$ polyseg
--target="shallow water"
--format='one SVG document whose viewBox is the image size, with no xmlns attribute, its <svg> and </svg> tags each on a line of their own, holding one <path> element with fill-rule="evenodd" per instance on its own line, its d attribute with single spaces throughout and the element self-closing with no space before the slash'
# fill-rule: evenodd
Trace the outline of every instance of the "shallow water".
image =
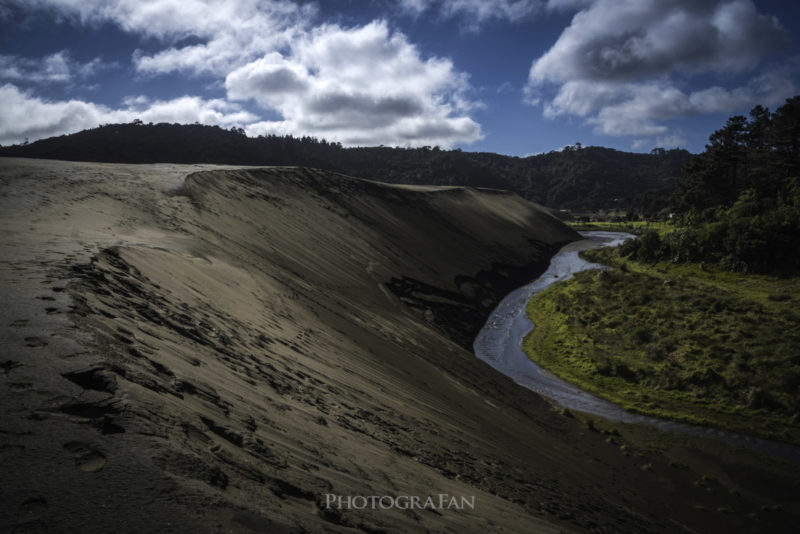
<svg viewBox="0 0 800 534">
<path fill-rule="evenodd" d="M 711 428 L 676 422 L 628 412 L 616 405 L 596 397 L 560 379 L 531 361 L 521 348 L 522 340 L 534 327 L 524 310 L 531 297 L 557 282 L 570 279 L 576 272 L 606 267 L 583 260 L 578 255 L 579 251 L 617 245 L 634 236 L 625 233 L 594 231 L 580 234 L 586 239 L 565 245 L 552 259 L 549 268 L 540 278 L 509 293 L 491 314 L 473 344 L 474 352 L 477 357 L 523 386 L 551 399 L 561 406 L 605 418 L 611 421 L 646 424 L 662 430 L 719 439 L 731 444 L 753 448 L 800 464 L 800 448 L 786 444 Z"/>
</svg>

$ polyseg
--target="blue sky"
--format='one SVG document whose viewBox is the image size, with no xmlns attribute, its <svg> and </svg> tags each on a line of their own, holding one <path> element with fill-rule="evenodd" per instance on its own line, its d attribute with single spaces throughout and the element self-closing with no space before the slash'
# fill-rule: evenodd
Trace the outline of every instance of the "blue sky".
<svg viewBox="0 0 800 534">
<path fill-rule="evenodd" d="M 700 152 L 709 135 L 732 114 L 744 114 L 757 103 L 774 108 L 800 91 L 800 45 L 797 39 L 800 10 L 793 1 L 762 0 L 334 0 L 298 3 L 289 0 L 2 0 L 0 6 L 0 144 L 64 134 L 110 122 L 196 122 L 243 127 L 249 135 L 275 134 L 311 135 L 349 145 L 441 146 L 522 156 L 557 149 L 576 142 L 636 151 L 678 147 Z"/>
</svg>

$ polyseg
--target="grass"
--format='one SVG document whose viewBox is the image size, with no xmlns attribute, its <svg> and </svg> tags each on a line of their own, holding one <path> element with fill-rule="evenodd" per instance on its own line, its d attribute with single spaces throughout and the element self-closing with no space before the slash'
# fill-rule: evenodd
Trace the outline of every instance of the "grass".
<svg viewBox="0 0 800 534">
<path fill-rule="evenodd" d="M 634 234 L 638 234 L 648 230 L 656 230 L 662 236 L 676 228 L 671 221 L 660 221 L 656 222 L 650 221 L 593 221 L 589 222 L 568 222 L 567 224 L 576 231 L 607 231 L 626 232 Z"/>
<path fill-rule="evenodd" d="M 536 327 L 522 344 L 532 360 L 568 381 L 635 412 L 732 430 L 800 444 L 800 278 L 786 279 L 712 271 L 697 265 L 643 264 L 620 259 L 615 250 L 605 249 L 586 252 L 587 259 L 616 267 L 613 271 L 584 271 L 571 280 L 556 284 L 530 301 L 527 310 Z"/>
</svg>

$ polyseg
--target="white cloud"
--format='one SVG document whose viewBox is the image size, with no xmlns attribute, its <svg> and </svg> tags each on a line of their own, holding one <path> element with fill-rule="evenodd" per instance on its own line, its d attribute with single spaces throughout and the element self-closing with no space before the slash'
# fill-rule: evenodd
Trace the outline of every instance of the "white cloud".
<svg viewBox="0 0 800 534">
<path fill-rule="evenodd" d="M 571 115 L 584 118 L 587 124 L 594 126 L 595 133 L 616 136 L 666 136 L 669 128 L 660 121 L 688 115 L 727 112 L 761 104 L 769 106 L 780 104 L 787 97 L 798 91 L 785 72 L 777 71 L 767 75 L 754 78 L 747 85 L 728 89 L 718 86 L 686 92 L 674 86 L 667 79 L 647 82 L 627 82 L 578 80 L 567 82 L 560 87 L 552 100 L 545 104 L 543 114 L 548 118 Z"/>
<path fill-rule="evenodd" d="M 716 86 L 685 91 L 686 81 L 699 74 L 735 74 L 750 71 L 769 53 L 780 49 L 786 42 L 786 35 L 776 19 L 758 13 L 751 0 L 595 0 L 591 2 L 560 0 L 549 3 L 554 8 L 575 7 L 585 3 L 588 7 L 578 12 L 553 46 L 532 64 L 526 91 L 528 101 L 533 104 L 544 103 L 543 114 L 550 118 L 566 114 L 585 118 L 597 133 L 620 136 L 668 136 L 668 128 L 661 120 L 696 113 L 728 112 L 759 103 L 772 105 L 791 95 L 796 90 L 788 72 L 775 72 L 753 79 L 745 86 L 730 88 Z"/>
<path fill-rule="evenodd" d="M 469 97 L 470 87 L 466 75 L 457 71 L 450 60 L 436 57 L 425 58 L 403 33 L 391 31 L 384 20 L 352 28 L 329 25 L 312 26 L 316 8 L 285 0 L 29 0 L 27 7 L 52 9 L 80 24 L 114 23 L 125 31 L 159 40 L 165 47 L 155 52 L 137 51 L 132 58 L 137 72 L 152 75 L 180 72 L 207 77 L 218 83 L 224 80 L 229 101 L 256 101 L 275 121 L 253 120 L 246 124 L 249 133 L 277 132 L 316 136 L 348 144 L 451 145 L 461 142 L 471 142 L 481 138 L 480 126 L 468 116 L 471 109 L 480 105 Z M 459 0 L 444 7 L 448 10 L 477 10 L 481 17 L 491 17 L 493 12 L 510 16 L 527 10 L 530 0 L 500 1 L 490 11 L 483 3 Z"/>
<path fill-rule="evenodd" d="M 655 146 L 668 149 L 679 148 L 685 148 L 688 142 L 686 138 L 679 134 L 674 134 L 664 137 L 659 137 L 656 139 Z"/>
<path fill-rule="evenodd" d="M 12 0 L 22 7 L 54 10 L 60 14 L 84 25 L 112 22 L 118 25 L 125 31 L 165 40 L 195 36 L 203 38 L 211 38 L 233 33 L 238 34 L 248 30 L 265 30 L 293 26 L 314 12 L 313 6 L 309 4 L 304 5 L 288 0 Z"/>
<path fill-rule="evenodd" d="M 701 113 L 727 112 L 731 110 L 740 109 L 758 104 L 772 106 L 783 103 L 784 99 L 797 93 L 798 88 L 792 80 L 798 62 L 796 57 L 795 61 L 788 63 L 783 69 L 770 69 L 765 74 L 755 77 L 745 86 L 728 89 L 719 86 L 715 86 L 694 92 L 689 95 L 689 100 L 693 109 Z"/>
<path fill-rule="evenodd" d="M 553 99 L 544 106 L 544 115 L 548 118 L 554 118 L 563 114 L 571 114 L 584 117 L 597 109 L 610 104 L 619 99 L 621 94 L 620 87 L 614 84 L 602 83 L 593 83 L 580 80 L 574 80 L 565 83 L 561 86 Z"/>
<path fill-rule="evenodd" d="M 433 6 L 434 3 L 433 0 L 397 0 L 398 4 L 403 11 L 410 13 L 414 15 L 418 15 L 424 12 Z"/>
<path fill-rule="evenodd" d="M 680 134 L 673 134 L 661 137 L 657 137 L 654 141 L 652 138 L 639 138 L 634 140 L 631 147 L 635 151 L 647 151 L 656 148 L 674 149 L 675 148 L 685 148 L 688 142 L 684 136 Z"/>
<path fill-rule="evenodd" d="M 184 96 L 169 100 L 151 100 L 146 98 L 140 98 L 133 101 L 127 100 L 128 106 L 116 111 L 126 117 L 126 121 L 138 118 L 144 122 L 197 123 L 226 126 L 247 124 L 257 120 L 257 116 L 243 109 L 238 105 L 222 99 L 204 99 L 194 96 Z"/>
<path fill-rule="evenodd" d="M 0 100 L 4 104 L 0 109 L 0 143 L 5 144 L 17 143 L 26 138 L 34 139 L 64 134 L 95 127 L 103 123 L 130 122 L 138 118 L 145 122 L 194 123 L 215 124 L 223 126 L 239 125 L 252 122 L 258 118 L 234 104 L 219 99 L 207 100 L 196 97 L 186 96 L 167 101 L 152 101 L 144 97 L 133 97 L 126 100 L 121 108 L 115 109 L 81 100 L 51 101 L 36 97 L 12 84 L 0 85 Z"/>
<path fill-rule="evenodd" d="M 27 9 L 49 9 L 79 24 L 90 25 L 111 22 L 127 32 L 157 39 L 172 46 L 151 55 L 139 52 L 134 56 L 136 67 L 141 72 L 155 74 L 178 71 L 194 74 L 212 74 L 223 75 L 232 68 L 239 66 L 266 52 L 286 46 L 306 24 L 316 11 L 311 3 L 303 5 L 286 0 L 12 0 Z M 177 45 L 181 40 L 189 37 L 200 39 L 200 44 Z"/>
<path fill-rule="evenodd" d="M 378 21 L 359 28 L 343 28 L 336 25 L 322 25 L 296 41 L 285 56 L 274 52 L 231 72 L 224 82 L 231 100 L 254 100 L 262 107 L 280 113 L 282 120 L 256 123 L 246 129 L 251 133 L 294 133 L 298 135 L 316 135 L 348 145 L 377 144 L 436 144 L 448 147 L 457 142 L 473 142 L 481 137 L 480 126 L 463 114 L 476 104 L 466 97 L 469 87 L 465 76 L 457 72 L 449 60 L 438 58 L 424 59 L 401 32 L 390 33 L 386 22 Z"/>
<path fill-rule="evenodd" d="M 666 126 L 656 123 L 654 119 L 665 118 L 683 114 L 688 110 L 686 104 L 686 95 L 674 87 L 651 84 L 630 84 L 622 88 L 628 97 L 614 103 L 602 106 L 596 114 L 588 119 L 587 123 L 594 125 L 597 133 L 616 136 L 634 135 L 638 136 L 661 135 L 665 134 L 668 130 Z"/>
<path fill-rule="evenodd" d="M 459 18 L 465 22 L 465 28 L 471 30 L 478 30 L 481 24 L 491 20 L 504 20 L 515 22 L 523 20 L 540 11 L 544 4 L 543 0 L 398 0 L 401 9 L 416 16 L 428 11 L 435 12 L 445 18 Z"/>
<path fill-rule="evenodd" d="M 72 59 L 68 51 L 64 50 L 39 58 L 27 58 L 14 55 L 0 55 L 0 80 L 17 82 L 40 83 L 70 83 L 78 79 L 85 79 L 94 75 L 98 70 L 109 67 L 98 58 L 86 63 L 80 63 Z"/>
<path fill-rule="evenodd" d="M 578 13 L 550 50 L 533 63 L 530 73 L 530 83 L 561 82 L 576 79 L 607 80 L 629 80 L 672 73 L 676 71 L 739 71 L 752 67 L 764 54 L 776 49 L 786 42 L 785 34 L 776 18 L 759 14 L 750 0 L 597 0 L 588 8 Z"/>
<path fill-rule="evenodd" d="M 293 95 L 305 95 L 311 85 L 311 75 L 303 65 L 287 60 L 279 53 L 273 52 L 230 73 L 226 78 L 225 84 L 228 92 L 228 97 L 234 100 L 244 100 L 253 99 L 263 106 L 276 108 Z"/>
</svg>

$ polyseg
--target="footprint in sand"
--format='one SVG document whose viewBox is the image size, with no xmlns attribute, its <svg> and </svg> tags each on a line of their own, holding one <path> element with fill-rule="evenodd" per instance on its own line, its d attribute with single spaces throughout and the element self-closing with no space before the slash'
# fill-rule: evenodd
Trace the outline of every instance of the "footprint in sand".
<svg viewBox="0 0 800 534">
<path fill-rule="evenodd" d="M 27 325 L 29 320 L 25 319 L 17 319 L 19 320 L 15 320 L 9 325 L 12 327 L 23 327 Z"/>
<path fill-rule="evenodd" d="M 18 511 L 17 522 L 13 530 L 13 534 L 24 534 L 43 533 L 48 531 L 47 525 L 43 520 L 47 515 L 47 502 L 44 498 L 38 497 L 28 499 L 21 504 Z"/>
<path fill-rule="evenodd" d="M 104 467 L 106 463 L 106 456 L 84 443 L 75 441 L 64 444 L 62 447 L 74 457 L 76 466 L 83 471 L 88 472 L 94 472 L 98 471 Z"/>
<path fill-rule="evenodd" d="M 37 337 L 27 337 L 24 339 L 26 346 L 34 348 L 38 348 L 47 346 L 48 344 L 47 342 Z"/>
</svg>

